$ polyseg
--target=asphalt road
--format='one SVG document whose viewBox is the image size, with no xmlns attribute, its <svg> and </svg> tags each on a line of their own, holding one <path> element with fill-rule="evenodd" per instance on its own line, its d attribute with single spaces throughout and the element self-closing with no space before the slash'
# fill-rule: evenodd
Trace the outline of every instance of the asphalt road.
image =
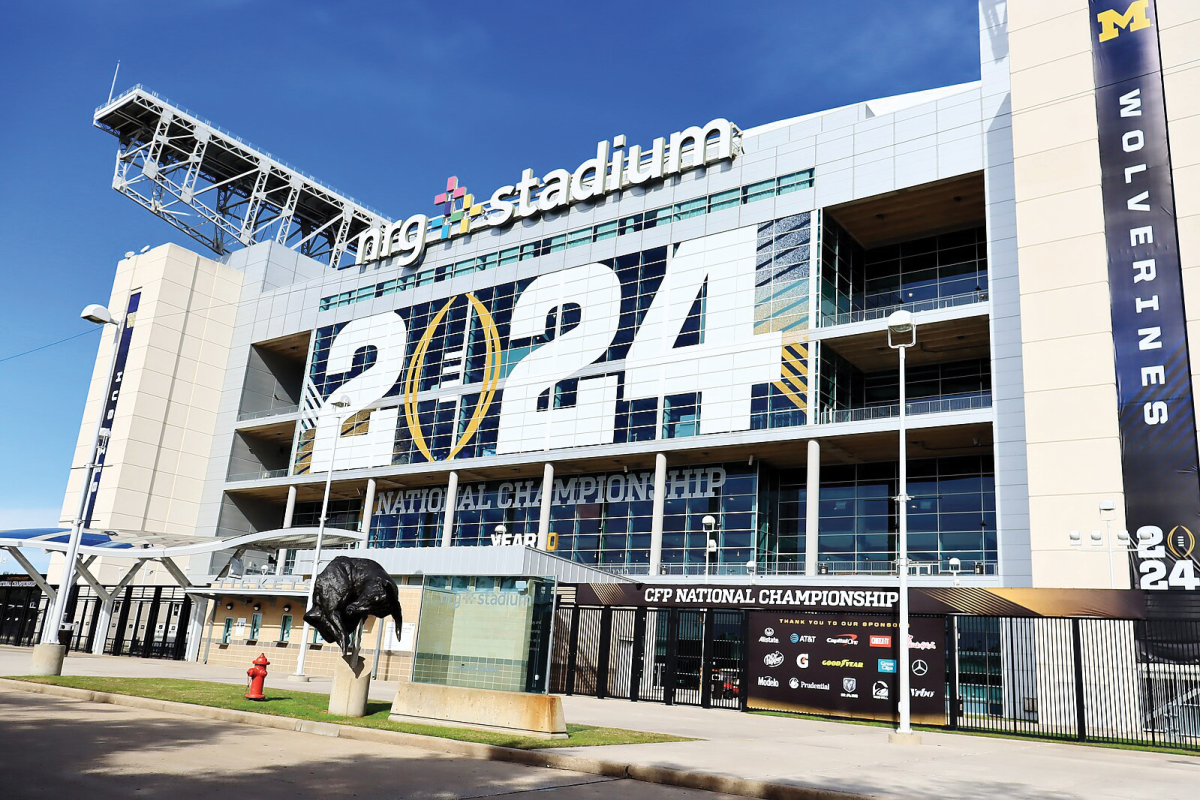
<svg viewBox="0 0 1200 800">
<path fill-rule="evenodd" d="M 579 773 L 464 758 L 407 747 L 346 740 L 302 733 L 272 730 L 0 689 L 0 796 L 7 800 L 97 798 L 169 798 L 173 800 L 220 797 L 226 800 L 292 798 L 417 798 L 442 799 L 507 797 L 511 800 L 551 797 L 567 800 L 635 800 L 723 800 L 732 796 Z"/>
</svg>

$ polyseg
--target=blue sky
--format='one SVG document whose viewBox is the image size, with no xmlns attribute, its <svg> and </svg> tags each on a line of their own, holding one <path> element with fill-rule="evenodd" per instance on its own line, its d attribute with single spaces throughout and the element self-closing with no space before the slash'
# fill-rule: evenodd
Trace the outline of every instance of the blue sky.
<svg viewBox="0 0 1200 800">
<path fill-rule="evenodd" d="M 77 319 L 84 304 L 107 301 L 116 262 L 124 252 L 173 240 L 204 253 L 201 246 L 110 189 L 116 140 L 90 126 L 93 108 L 106 100 L 116 60 L 121 60 L 117 91 L 139 82 L 395 219 L 432 210 L 432 198 L 450 174 L 485 196 L 531 167 L 537 175 L 557 167 L 572 168 L 593 153 L 596 141 L 624 133 L 632 145 L 720 116 L 746 127 L 862 100 L 978 79 L 977 5 L 969 0 L 734 3 L 699 0 L 603 6 L 573 2 L 397 3 L 207 0 L 179 3 L 41 1 L 4 3 L 0 16 L 4 120 L 0 130 L 0 267 L 9 291 L 0 340 L 0 359 L 95 327 Z M 0 529 L 56 522 L 99 333 L 95 331 L 60 345 L 1 363 L 0 428 L 7 456 L 0 460 Z"/>
</svg>

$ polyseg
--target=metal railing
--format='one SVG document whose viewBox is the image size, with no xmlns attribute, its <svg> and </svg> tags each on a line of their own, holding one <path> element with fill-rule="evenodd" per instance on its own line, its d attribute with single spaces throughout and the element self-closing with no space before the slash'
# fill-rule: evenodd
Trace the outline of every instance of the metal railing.
<svg viewBox="0 0 1200 800">
<path fill-rule="evenodd" d="M 227 476 L 227 481 L 236 481 L 257 480 L 284 477 L 289 474 L 289 468 L 280 468 L 282 469 L 267 470 L 239 473 L 232 473 Z"/>
<path fill-rule="evenodd" d="M 290 405 L 278 406 L 273 408 L 256 411 L 247 411 L 238 413 L 237 420 L 239 422 L 273 416 L 288 414 L 297 412 L 299 409 L 299 404 L 288 404 Z"/>
<path fill-rule="evenodd" d="M 954 567 L 947 558 L 940 561 L 910 560 L 909 575 L 974 576 L 997 574 L 997 562 L 993 560 L 960 559 L 960 563 Z M 801 559 L 797 561 L 757 564 L 752 567 L 745 563 L 731 564 L 711 564 L 707 572 L 708 576 L 805 576 L 805 561 Z M 821 560 L 817 566 L 817 575 L 896 575 L 895 561 L 849 559 L 845 560 Z M 701 563 L 669 563 L 660 565 L 657 576 L 704 576 L 706 572 L 705 564 Z M 650 576 L 649 565 L 644 564 L 596 565 L 598 569 L 617 575 L 632 576 Z"/>
<path fill-rule="evenodd" d="M 905 310 L 911 312 L 918 312 L 941 309 L 984 302 L 988 301 L 988 292 L 982 290 L 947 297 L 937 298 L 908 303 L 900 303 L 876 308 L 855 310 L 833 314 L 821 314 L 821 327 L 828 327 L 873 320 L 884 319 L 897 310 Z"/>
<path fill-rule="evenodd" d="M 992 407 L 992 393 L 985 392 L 909 401 L 906 404 L 906 414 L 913 415 L 983 409 Z M 894 418 L 899 416 L 899 402 L 887 404 L 855 408 L 839 409 L 820 409 L 815 420 L 819 423 L 841 423 Z"/>
</svg>

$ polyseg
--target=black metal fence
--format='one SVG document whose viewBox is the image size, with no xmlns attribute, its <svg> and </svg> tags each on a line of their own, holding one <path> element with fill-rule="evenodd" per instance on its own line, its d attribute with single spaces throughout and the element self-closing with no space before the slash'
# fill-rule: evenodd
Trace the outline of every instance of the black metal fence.
<svg viewBox="0 0 1200 800">
<path fill-rule="evenodd" d="M 162 586 L 128 586 L 118 592 L 106 621 L 101 599 L 91 588 L 75 586 L 68 598 L 65 619 L 75 624 L 68 646 L 72 651 L 93 652 L 98 636 L 104 636 L 104 654 L 182 660 L 185 654 L 188 623 L 193 603 L 182 588 Z M 49 599 L 39 591 L 26 589 L 20 592 L 0 590 L 0 644 L 31 646 L 40 641 L 49 611 Z"/>
<path fill-rule="evenodd" d="M 946 727 L 1064 740 L 1162 746 L 1200 750 L 1200 621 L 950 616 L 943 618 L 946 630 Z M 556 693 L 745 710 L 748 691 L 747 611 L 731 610 L 626 608 L 565 606 L 557 610 L 550 690 Z"/>
</svg>

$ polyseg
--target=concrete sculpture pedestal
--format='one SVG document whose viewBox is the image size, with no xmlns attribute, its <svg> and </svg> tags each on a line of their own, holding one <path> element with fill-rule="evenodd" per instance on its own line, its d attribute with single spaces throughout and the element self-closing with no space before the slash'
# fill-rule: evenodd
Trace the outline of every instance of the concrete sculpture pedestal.
<svg viewBox="0 0 1200 800">
<path fill-rule="evenodd" d="M 565 719 L 560 697 L 555 695 L 500 691 L 418 683 L 400 682 L 390 718 L 399 721 L 446 724 L 483 730 L 498 731 L 542 738 L 567 739 Z"/>
<path fill-rule="evenodd" d="M 57 676 L 62 674 L 62 668 L 66 653 L 66 647 L 58 644 L 38 644 L 33 647 L 29 674 L 43 676 Z"/>
<path fill-rule="evenodd" d="M 335 715 L 351 717 L 362 717 L 366 715 L 366 709 L 371 679 L 371 671 L 367 667 L 364 659 L 356 655 L 348 655 L 335 661 L 328 711 Z"/>
</svg>

